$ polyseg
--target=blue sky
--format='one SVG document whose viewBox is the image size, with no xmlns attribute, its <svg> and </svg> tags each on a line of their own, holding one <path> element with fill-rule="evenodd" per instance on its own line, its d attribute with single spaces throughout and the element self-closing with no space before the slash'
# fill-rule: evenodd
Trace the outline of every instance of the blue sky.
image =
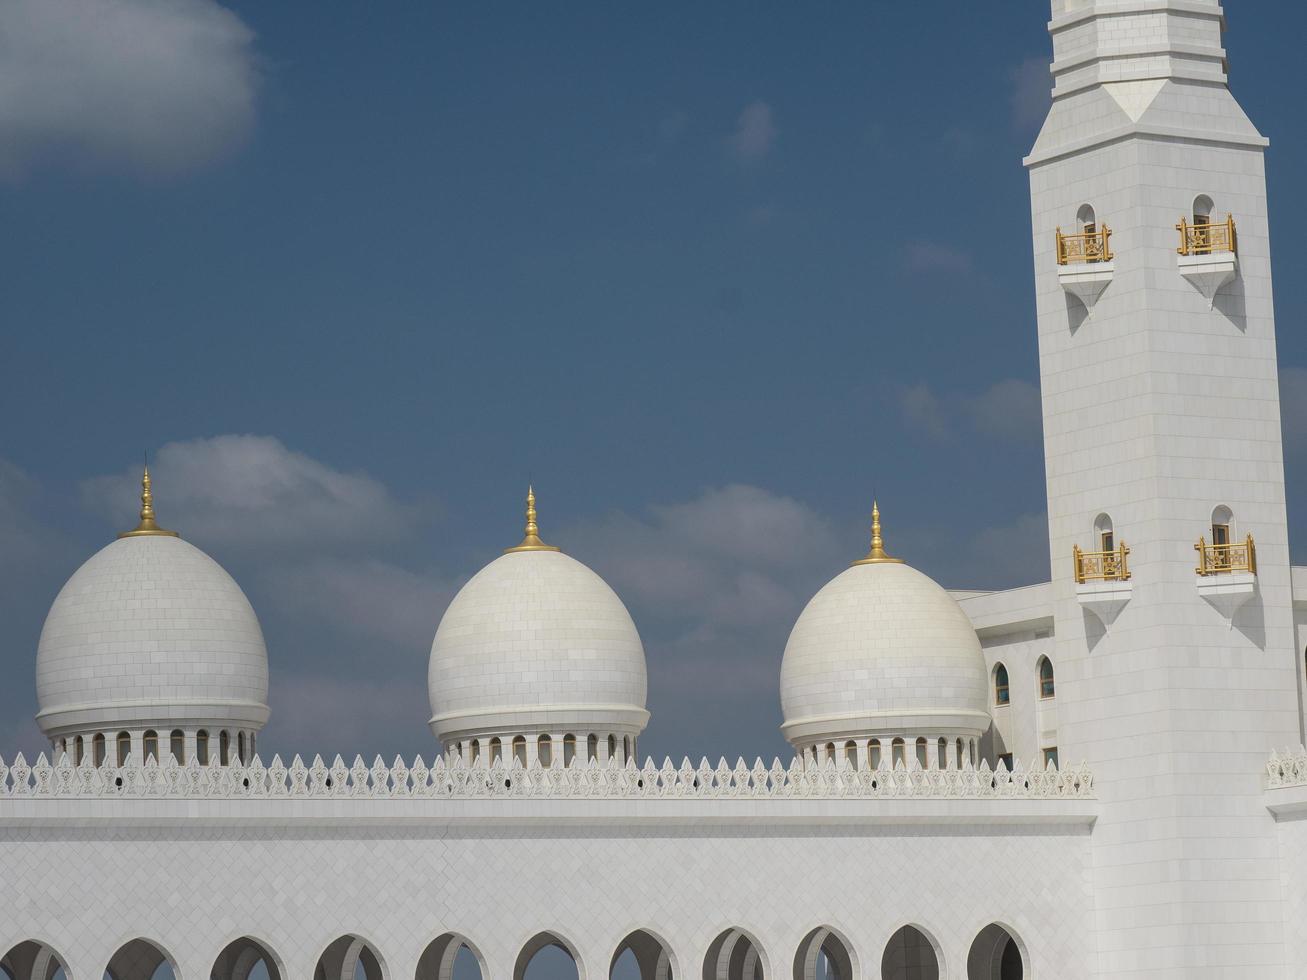
<svg viewBox="0 0 1307 980">
<path fill-rule="evenodd" d="M 775 677 L 788 628 L 810 594 L 864 549 L 871 494 L 880 496 L 890 548 L 951 587 L 1008 587 L 1048 576 L 1026 177 L 1020 164 L 1047 105 L 1047 6 L 1042 0 L 947 5 L 947 17 L 914 4 L 806 5 L 304 5 L 145 0 L 2 0 L 0 50 L 9 82 L 0 92 L 0 314 L 6 327 L 0 369 L 0 658 L 0 752 L 36 747 L 32 666 L 44 610 L 75 566 L 131 522 L 139 458 L 153 455 L 159 516 L 228 567 L 249 593 L 267 632 L 273 676 L 269 751 L 431 754 L 424 681 L 431 634 L 452 591 L 519 535 L 525 483 L 535 481 L 545 537 L 601 571 L 629 604 L 647 646 L 653 721 L 641 748 L 656 755 L 771 755 L 782 750 Z M 1286 78 L 1307 19 L 1300 6 L 1229 0 L 1232 89 L 1273 145 L 1268 158 L 1290 487 L 1307 479 L 1307 340 L 1292 229 L 1307 203 L 1300 85 Z M 1297 561 L 1307 560 L 1307 509 L 1290 493 Z"/>
</svg>

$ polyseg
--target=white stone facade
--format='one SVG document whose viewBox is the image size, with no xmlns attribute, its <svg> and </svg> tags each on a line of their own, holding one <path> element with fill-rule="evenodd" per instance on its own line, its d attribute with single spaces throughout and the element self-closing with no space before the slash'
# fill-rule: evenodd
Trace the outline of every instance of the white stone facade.
<svg viewBox="0 0 1307 980">
<path fill-rule="evenodd" d="M 540 541 L 531 496 L 525 542 L 485 567 L 452 602 L 432 646 L 428 678 L 437 751 L 411 762 L 291 760 L 255 753 L 254 738 L 267 716 L 263 636 L 238 586 L 202 553 L 157 529 L 113 543 L 79 570 L 54 604 L 39 653 L 39 716 L 55 754 L 0 763 L 0 970 L 14 980 L 248 980 L 259 962 L 272 980 L 451 980 L 456 953 L 469 950 L 485 979 L 522 980 L 533 953 L 554 945 L 570 954 L 581 980 L 602 980 L 629 949 L 642 979 L 1035 980 L 1287 980 L 1307 974 L 1307 572 L 1289 565 L 1262 138 L 1226 87 L 1222 8 L 1216 0 L 1052 0 L 1054 106 L 1029 158 L 1052 578 L 1022 590 L 951 593 L 883 553 L 877 525 L 869 558 L 833 578 L 795 624 L 779 681 L 793 760 L 638 763 L 636 740 L 645 726 L 646 665 L 637 629 L 617 595 L 591 570 Z M 228 732 L 225 752 L 201 751 L 199 732 Z M 114 751 L 88 751 L 98 733 Z"/>
</svg>

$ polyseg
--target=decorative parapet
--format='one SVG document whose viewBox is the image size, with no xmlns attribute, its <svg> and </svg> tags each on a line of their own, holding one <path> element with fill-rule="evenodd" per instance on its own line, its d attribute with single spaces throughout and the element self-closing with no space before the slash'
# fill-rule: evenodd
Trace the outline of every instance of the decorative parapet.
<svg viewBox="0 0 1307 980">
<path fill-rule="evenodd" d="M 1307 786 L 1307 748 L 1301 745 L 1294 748 L 1287 748 L 1280 752 L 1272 750 L 1267 766 L 1267 789 L 1300 786 Z"/>
<path fill-rule="evenodd" d="M 257 756 L 247 765 L 179 764 L 174 760 L 96 767 L 87 761 L 75 766 L 66 754 L 53 766 L 43 754 L 30 766 L 20 752 L 11 766 L 0 759 L 0 799 L 101 799 L 388 798 L 453 799 L 754 798 L 1093 799 L 1093 776 L 1085 765 L 1060 771 L 1054 766 L 1024 771 L 1019 763 L 1010 771 L 1004 766 L 932 771 L 900 763 L 896 769 L 852 770 L 835 764 L 763 763 L 710 764 L 705 758 L 697 767 L 686 758 L 678 768 L 668 759 L 659 767 L 650 759 L 644 764 L 552 768 L 520 762 L 466 765 L 460 758 L 449 764 L 442 756 L 429 766 L 419 757 L 409 767 L 398 757 L 388 767 L 378 755 L 370 767 L 360 756 L 348 767 L 338 755 L 330 767 L 319 756 L 308 766 L 297 755 L 288 767 L 277 755 L 267 767 Z"/>
</svg>

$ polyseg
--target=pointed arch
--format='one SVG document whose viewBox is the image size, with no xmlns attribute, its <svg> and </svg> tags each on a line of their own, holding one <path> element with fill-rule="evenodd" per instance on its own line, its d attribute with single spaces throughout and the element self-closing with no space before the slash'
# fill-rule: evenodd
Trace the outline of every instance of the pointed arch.
<svg viewBox="0 0 1307 980">
<path fill-rule="evenodd" d="M 681 975 L 670 946 L 666 941 L 649 929 L 638 929 L 626 936 L 618 945 L 609 964 L 610 978 L 620 958 L 629 950 L 635 958 L 641 980 L 680 980 Z"/>
<path fill-rule="evenodd" d="M 229 943 L 218 955 L 210 971 L 210 980 L 249 980 L 251 973 L 258 964 L 263 963 L 269 980 L 287 980 L 287 974 L 283 963 L 267 943 L 250 936 L 243 936 Z"/>
<path fill-rule="evenodd" d="M 71 980 L 63 958 L 48 944 L 38 940 L 29 940 L 18 943 L 0 958 L 0 971 L 13 980 Z"/>
<path fill-rule="evenodd" d="M 1003 923 L 993 922 L 982 929 L 973 941 L 968 954 L 967 965 L 967 980 L 1026 980 L 1029 955 L 1025 945 L 1016 932 Z"/>
<path fill-rule="evenodd" d="M 331 942 L 320 956 L 314 972 L 314 980 L 389 980 L 386 964 L 373 945 L 357 934 L 346 934 Z"/>
<path fill-rule="evenodd" d="M 703 964 L 703 980 L 765 980 L 770 971 L 762 948 L 754 936 L 740 928 L 728 928 L 717 937 L 709 948 Z"/>
<path fill-rule="evenodd" d="M 175 958 L 159 944 L 155 941 L 143 938 L 136 938 L 122 945 L 111 957 L 104 971 L 113 980 L 151 980 L 157 976 L 161 968 L 166 965 L 174 980 L 180 980 Z"/>
<path fill-rule="evenodd" d="M 906 924 L 895 931 L 886 944 L 881 960 L 881 980 L 939 980 L 946 975 L 942 949 L 935 937 L 922 927 L 914 924 Z"/>
<path fill-rule="evenodd" d="M 443 934 L 428 944 L 419 959 L 414 980 L 453 980 L 455 965 L 461 951 L 465 950 L 475 960 L 481 980 L 490 980 L 484 956 L 478 947 L 462 934 L 450 932 Z"/>
<path fill-rule="evenodd" d="M 555 931 L 545 931 L 535 935 L 525 943 L 519 952 L 514 965 L 513 980 L 523 980 L 532 961 L 543 949 L 552 948 L 560 950 L 570 958 L 575 968 L 578 980 L 587 980 L 583 964 L 574 944 Z"/>
<path fill-rule="evenodd" d="M 806 935 L 796 951 L 793 970 L 793 980 L 859 980 L 860 970 L 853 946 L 844 935 L 830 926 L 824 925 L 812 930 Z"/>
</svg>

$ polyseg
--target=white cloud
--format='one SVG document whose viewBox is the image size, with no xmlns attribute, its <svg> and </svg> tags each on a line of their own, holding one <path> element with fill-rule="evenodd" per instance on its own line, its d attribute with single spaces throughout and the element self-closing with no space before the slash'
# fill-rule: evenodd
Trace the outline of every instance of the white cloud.
<svg viewBox="0 0 1307 980">
<path fill-rule="evenodd" d="M 937 440 L 943 440 L 952 436 L 952 429 L 948 414 L 942 402 L 924 382 L 901 389 L 898 393 L 898 404 L 904 423 L 912 430 L 923 433 Z"/>
<path fill-rule="evenodd" d="M 0 0 L 0 175 L 12 178 L 51 158 L 66 159 L 79 168 L 166 174 L 186 170 L 220 156 L 242 141 L 253 123 L 258 77 L 251 31 L 236 14 L 211 0 Z"/>
<path fill-rule="evenodd" d="M 1004 379 L 975 396 L 956 394 L 946 398 L 939 397 L 925 382 L 901 388 L 894 395 L 905 425 L 938 441 L 948 441 L 965 428 L 994 439 L 1017 443 L 1038 442 L 1042 439 L 1042 406 L 1039 388 L 1030 382 L 1018 379 Z"/>
<path fill-rule="evenodd" d="M 950 587 L 963 588 L 1001 589 L 1047 581 L 1049 576 L 1049 544 L 1046 512 L 1023 514 L 1010 524 L 982 529 L 970 539 L 965 550 L 950 566 Z"/>
<path fill-rule="evenodd" d="M 288 545 L 326 551 L 331 546 L 394 540 L 411 531 L 421 516 L 416 508 L 399 504 L 382 484 L 366 474 L 342 472 L 286 447 L 273 436 L 226 435 L 165 444 L 150 463 L 158 522 L 193 539 L 217 543 L 234 550 L 284 550 Z M 115 475 L 94 478 L 83 483 L 83 494 L 89 506 L 110 516 L 117 526 L 131 527 L 138 509 L 140 471 L 133 466 Z"/>
<path fill-rule="evenodd" d="M 971 255 L 953 247 L 938 243 L 924 242 L 908 243 L 904 253 L 904 267 L 908 272 L 919 273 L 948 272 L 962 274 L 970 274 L 974 267 Z"/>
<path fill-rule="evenodd" d="M 744 107 L 737 119 L 735 128 L 730 138 L 730 145 L 736 156 L 743 161 L 752 161 L 760 159 L 770 152 L 778 135 L 778 130 L 773 119 L 773 112 L 767 102 L 755 101 Z"/>
<path fill-rule="evenodd" d="M 1043 122 L 1051 102 L 1052 80 L 1047 56 L 1034 56 L 1023 61 L 1010 71 L 1011 93 L 1011 110 L 1014 123 L 1022 129 L 1038 128 Z"/>
<path fill-rule="evenodd" d="M 1042 437 L 1042 404 L 1040 391 L 1037 385 L 1018 379 L 1006 379 L 997 383 L 978 396 L 969 400 L 966 407 L 975 427 L 984 434 L 1014 442 L 1040 441 Z"/>
<path fill-rule="evenodd" d="M 442 614 L 461 582 L 431 574 L 416 573 L 378 559 L 353 560 L 323 559 L 299 565 L 272 569 L 259 576 L 260 592 L 284 612 L 301 620 L 334 627 L 358 638 L 381 639 L 405 650 L 424 651 L 429 647 Z"/>
</svg>

